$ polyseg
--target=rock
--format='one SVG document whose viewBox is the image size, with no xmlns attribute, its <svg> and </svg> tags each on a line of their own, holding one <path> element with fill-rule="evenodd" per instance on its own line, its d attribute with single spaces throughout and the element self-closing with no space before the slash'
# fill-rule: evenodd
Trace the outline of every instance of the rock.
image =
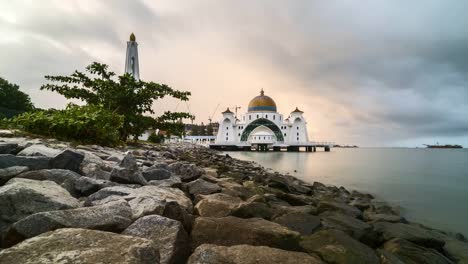
<svg viewBox="0 0 468 264">
<path fill-rule="evenodd" d="M 44 145 L 36 144 L 37 145 L 32 145 L 24 149 L 17 154 L 19 156 L 41 156 L 48 157 L 52 158 L 58 155 L 61 151 L 57 149 L 50 148 Z"/>
<path fill-rule="evenodd" d="M 13 167 L 9 167 L 4 169 L 0 169 L 0 185 L 3 185 L 12 178 L 20 174 L 29 170 L 29 168 L 24 166 L 15 166 Z"/>
<path fill-rule="evenodd" d="M 266 204 L 262 202 L 258 202 L 252 199 L 246 202 L 241 203 L 237 208 L 236 207 L 232 213 L 233 217 L 234 216 L 245 218 L 259 217 L 264 219 L 269 220 L 275 215 L 275 211 Z M 253 198 L 256 196 L 252 197 Z"/>
<path fill-rule="evenodd" d="M 231 196 L 223 193 L 216 193 L 210 195 L 202 196 L 202 198 L 195 206 L 195 213 L 201 216 L 210 217 L 222 217 L 232 215 L 232 213 L 239 205 L 242 201 L 240 198 Z"/>
<path fill-rule="evenodd" d="M 316 200 L 313 198 L 309 196 L 303 195 L 299 195 L 288 193 L 280 192 L 276 194 L 278 198 L 279 198 L 294 206 L 313 205 L 317 204 L 316 203 Z"/>
<path fill-rule="evenodd" d="M 0 263 L 105 263 L 124 264 L 131 263 L 148 264 L 159 263 L 159 254 L 152 241 L 147 239 L 122 235 L 101 231 L 83 229 L 68 228 L 55 230 L 27 240 L 10 248 L 0 251 Z"/>
<path fill-rule="evenodd" d="M 338 229 L 346 233 L 356 239 L 359 240 L 372 231 L 373 227 L 369 224 L 355 218 L 354 217 L 337 212 L 329 212 L 322 213 L 320 216 L 322 219 L 322 225 L 327 229 Z"/>
<path fill-rule="evenodd" d="M 229 247 L 205 244 L 198 247 L 190 257 L 187 263 L 190 264 L 216 264 L 220 263 L 233 264 L 258 264 L 262 263 L 277 264 L 319 264 L 323 263 L 319 258 L 300 252 L 285 251 L 285 250 L 262 246 L 238 245 Z"/>
<path fill-rule="evenodd" d="M 9 138 L 14 136 L 15 135 L 14 131 L 10 130 L 0 130 L 0 137 Z"/>
<path fill-rule="evenodd" d="M 112 201 L 123 199 L 128 201 L 134 213 L 134 217 L 137 218 L 150 214 L 156 214 L 161 211 L 166 203 L 171 202 L 176 202 L 190 214 L 193 210 L 193 206 L 191 201 L 185 194 L 185 193 L 178 189 L 165 187 L 153 186 L 148 185 L 137 188 L 133 188 L 121 186 L 108 187 L 104 188 L 89 196 L 85 204 L 92 205 L 103 204 Z M 138 200 L 132 201 L 137 198 Z"/>
<path fill-rule="evenodd" d="M 169 170 L 179 176 L 183 182 L 189 182 L 197 179 L 203 174 L 203 170 L 198 167 L 194 164 L 192 164 L 184 162 L 175 162 L 169 165 Z"/>
<path fill-rule="evenodd" d="M 218 192 L 222 191 L 221 190 L 221 186 L 220 188 L 217 184 L 211 183 L 201 179 L 197 179 L 197 180 L 187 183 L 187 188 L 189 193 L 193 195 L 200 195 L 198 194 L 206 195 Z"/>
<path fill-rule="evenodd" d="M 429 247 L 441 250 L 445 243 L 440 235 L 430 230 L 425 229 L 416 225 L 407 224 L 401 223 L 396 223 L 378 222 L 374 224 L 374 230 L 379 233 L 382 233 L 382 236 L 385 241 L 395 238 L 401 238 L 425 247 Z"/>
<path fill-rule="evenodd" d="M 165 169 L 153 168 L 145 170 L 142 173 L 144 178 L 148 181 L 157 180 L 162 180 L 169 179 L 171 176 L 171 172 Z"/>
<path fill-rule="evenodd" d="M 435 250 L 419 246 L 406 240 L 402 239 L 392 239 L 384 244 L 383 249 L 388 252 L 395 256 L 404 263 L 413 264 L 425 263 L 430 264 L 449 264 L 454 263 Z"/>
<path fill-rule="evenodd" d="M 23 166 L 27 167 L 31 170 L 34 170 L 45 169 L 49 168 L 49 163 L 51 159 L 47 157 L 30 157 L 16 156 L 9 154 L 0 154 L 0 169 L 5 168 L 17 166 Z"/>
<path fill-rule="evenodd" d="M 29 215 L 40 212 L 58 210 L 77 208 L 80 205 L 77 199 L 73 198 L 67 191 L 54 182 L 48 181 L 38 181 L 26 179 L 12 179 L 5 185 L 0 188 L 0 212 L 2 212 L 2 216 L 0 219 L 0 232 L 3 232 L 8 226 Z"/>
<path fill-rule="evenodd" d="M 152 164 L 150 168 L 147 169 L 159 169 L 170 170 L 168 164 L 164 162 L 155 162 L 153 163 Z"/>
<path fill-rule="evenodd" d="M 140 171 L 137 163 L 135 158 L 132 154 L 128 154 L 120 163 L 118 167 L 114 167 L 112 171 L 110 176 L 110 180 L 119 183 L 130 184 L 134 183 L 146 186 L 147 182 Z"/>
<path fill-rule="evenodd" d="M 15 155 L 22 150 L 22 147 L 20 146 L 16 143 L 0 143 L 0 154 L 10 154 Z"/>
<path fill-rule="evenodd" d="M 163 213 L 161 215 L 168 218 L 181 222 L 187 232 L 191 232 L 194 220 L 194 216 L 193 215 L 188 213 L 182 206 L 177 203 L 173 201 L 172 201 L 165 204 Z"/>
<path fill-rule="evenodd" d="M 238 183 L 232 182 L 231 179 L 225 180 L 227 179 L 220 179 L 217 184 L 223 188 L 222 192 L 227 194 L 231 196 L 236 196 L 244 200 L 249 198 L 261 192 L 254 186 L 248 187 L 246 187 Z"/>
<path fill-rule="evenodd" d="M 376 264 L 380 263 L 376 253 L 369 247 L 355 240 L 342 231 L 330 229 L 317 232 L 312 235 L 304 237 L 301 243 L 301 245 L 307 253 L 314 253 L 320 256 L 326 263 L 335 263 L 339 264 L 343 263 L 370 263 L 368 264 L 376 263 Z"/>
<path fill-rule="evenodd" d="M 320 217 L 304 213 L 289 213 L 274 219 L 274 223 L 275 222 L 301 234 L 302 235 L 309 235 L 313 233 L 316 229 L 320 227 L 321 222 Z"/>
<path fill-rule="evenodd" d="M 406 264 L 402 261 L 396 256 L 386 251 L 381 249 L 377 249 L 376 251 L 380 259 L 381 263 L 382 264 Z"/>
<path fill-rule="evenodd" d="M 160 253 L 160 263 L 165 264 L 185 263 L 185 262 L 189 255 L 190 250 L 188 236 L 181 223 L 175 220 L 156 215 L 151 215 L 140 218 L 136 221 L 121 234 L 145 238 L 153 241 Z"/>
<path fill-rule="evenodd" d="M 168 179 L 160 180 L 152 180 L 147 183 L 150 185 L 165 187 L 169 187 L 180 188 L 182 187 L 182 182 L 179 176 L 171 175 Z"/>
<path fill-rule="evenodd" d="M 444 251 L 448 253 L 448 255 L 459 263 L 468 264 L 468 243 L 457 240 L 451 239 L 447 239 L 449 240 L 445 240 Z"/>
<path fill-rule="evenodd" d="M 39 235 L 43 233 L 61 228 L 77 228 L 94 229 L 115 232 L 121 232 L 131 224 L 132 213 L 131 209 L 126 201 L 123 200 L 102 205 L 90 207 L 86 207 L 74 209 L 63 210 L 42 212 L 30 215 L 20 220 L 12 225 L 5 237 L 3 246 L 10 246 L 19 242 L 25 239 Z"/>
<path fill-rule="evenodd" d="M 50 166 L 51 168 L 60 169 L 70 170 L 79 173 L 80 171 L 80 165 L 84 158 L 84 155 L 82 154 L 69 149 L 66 149 L 56 156 L 50 161 Z"/>
<path fill-rule="evenodd" d="M 291 213 L 300 213 L 316 215 L 317 213 L 317 208 L 311 205 L 295 206 L 276 204 L 277 203 L 268 202 L 271 206 L 276 212 L 276 217 L 286 214 Z"/>
<path fill-rule="evenodd" d="M 116 154 L 113 154 L 106 159 L 107 161 L 120 162 L 122 161 L 124 157 L 120 155 Z"/>
<path fill-rule="evenodd" d="M 80 167 L 80 169 L 84 176 L 95 179 L 104 180 L 110 180 L 110 172 L 108 172 L 102 169 L 105 166 L 103 165 L 101 166 L 97 164 L 91 163 L 88 164 L 83 166 L 82 164 Z"/>
<path fill-rule="evenodd" d="M 326 211 L 335 211 L 340 212 L 344 214 L 349 215 L 353 217 L 362 217 L 362 213 L 358 208 L 348 205 L 344 203 L 331 201 L 321 201 L 318 205 L 317 209 L 318 213 L 322 213 Z"/>
<path fill-rule="evenodd" d="M 372 211 L 366 210 L 364 213 L 363 219 L 366 221 L 373 223 L 380 222 L 385 222 L 398 223 L 404 221 L 405 221 L 404 218 L 398 215 L 388 214 L 382 214 L 376 213 Z"/>
<path fill-rule="evenodd" d="M 196 218 L 191 234 L 192 244 L 192 248 L 195 248 L 202 244 L 212 244 L 228 246 L 244 244 L 255 245 L 261 245 L 290 250 L 298 250 L 299 233 L 290 230 L 278 224 L 259 218 L 244 219 L 230 216 L 218 218 L 204 217 Z"/>
</svg>

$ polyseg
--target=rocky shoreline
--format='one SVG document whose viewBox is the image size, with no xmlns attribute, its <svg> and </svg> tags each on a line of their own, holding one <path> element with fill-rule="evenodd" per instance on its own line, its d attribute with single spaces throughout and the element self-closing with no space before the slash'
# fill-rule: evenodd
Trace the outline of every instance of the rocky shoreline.
<svg viewBox="0 0 468 264">
<path fill-rule="evenodd" d="M 122 148 L 110 148 L 98 146 L 73 146 L 69 143 L 46 139 L 15 137 L 14 133 L 6 131 L 0 134 L 0 263 L 188 263 L 193 264 L 210 263 L 270 263 L 468 263 L 468 243 L 461 234 L 451 234 L 406 221 L 396 209 L 370 195 L 318 183 L 308 184 L 288 175 L 281 175 L 252 162 L 238 160 L 206 148 L 189 144 L 174 144 L 160 145 L 144 144 Z"/>
</svg>

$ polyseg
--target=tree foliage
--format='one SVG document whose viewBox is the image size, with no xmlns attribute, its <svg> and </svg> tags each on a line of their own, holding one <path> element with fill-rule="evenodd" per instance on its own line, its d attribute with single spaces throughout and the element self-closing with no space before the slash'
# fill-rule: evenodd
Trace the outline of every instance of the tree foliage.
<svg viewBox="0 0 468 264">
<path fill-rule="evenodd" d="M 132 135 L 135 139 L 149 129 L 156 129 L 180 131 L 180 125 L 179 120 L 192 117 L 189 113 L 179 112 L 167 112 L 158 117 L 151 117 L 143 114 L 155 114 L 152 108 L 154 101 L 168 96 L 185 101 L 189 100 L 190 92 L 181 91 L 175 90 L 165 84 L 161 84 L 136 80 L 132 75 L 128 74 L 121 75 L 116 78 L 115 73 L 108 71 L 108 65 L 95 62 L 86 67 L 86 73 L 76 71 L 69 76 L 45 76 L 45 78 L 53 83 L 41 86 L 41 90 L 48 90 L 57 92 L 69 99 L 79 99 L 85 102 L 89 105 L 98 105 L 109 111 L 124 116 L 123 126 L 119 131 L 121 140 L 125 140 Z"/>
<path fill-rule="evenodd" d="M 15 84 L 10 83 L 6 80 L 0 77 L 0 117 L 11 117 L 24 112 L 34 109 L 34 107 L 31 101 L 29 96 L 23 92 L 19 90 L 19 86 Z"/>
</svg>

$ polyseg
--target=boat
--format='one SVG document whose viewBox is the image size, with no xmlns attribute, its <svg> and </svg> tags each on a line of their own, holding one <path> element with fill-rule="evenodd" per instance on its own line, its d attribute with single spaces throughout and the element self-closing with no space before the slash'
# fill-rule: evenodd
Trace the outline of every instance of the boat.
<svg viewBox="0 0 468 264">
<path fill-rule="evenodd" d="M 431 145 L 425 144 L 427 148 L 433 148 L 450 149 L 460 149 L 464 147 L 460 145 L 453 145 L 449 144 L 443 145 L 436 144 L 438 145 Z"/>
</svg>

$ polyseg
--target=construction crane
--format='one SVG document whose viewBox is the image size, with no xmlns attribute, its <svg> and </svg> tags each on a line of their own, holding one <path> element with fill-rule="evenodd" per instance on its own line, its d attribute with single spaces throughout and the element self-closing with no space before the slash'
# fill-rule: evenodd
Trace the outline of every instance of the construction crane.
<svg viewBox="0 0 468 264">
<path fill-rule="evenodd" d="M 237 106 L 230 107 L 235 110 L 235 117 L 237 120 L 237 113 L 238 109 L 241 109 L 241 107 L 236 105 Z"/>
<path fill-rule="evenodd" d="M 220 105 L 220 103 L 218 103 L 215 109 L 211 115 L 209 116 L 208 121 L 209 119 L 209 124 L 213 123 L 212 122 L 212 119 L 213 117 Z"/>
</svg>

